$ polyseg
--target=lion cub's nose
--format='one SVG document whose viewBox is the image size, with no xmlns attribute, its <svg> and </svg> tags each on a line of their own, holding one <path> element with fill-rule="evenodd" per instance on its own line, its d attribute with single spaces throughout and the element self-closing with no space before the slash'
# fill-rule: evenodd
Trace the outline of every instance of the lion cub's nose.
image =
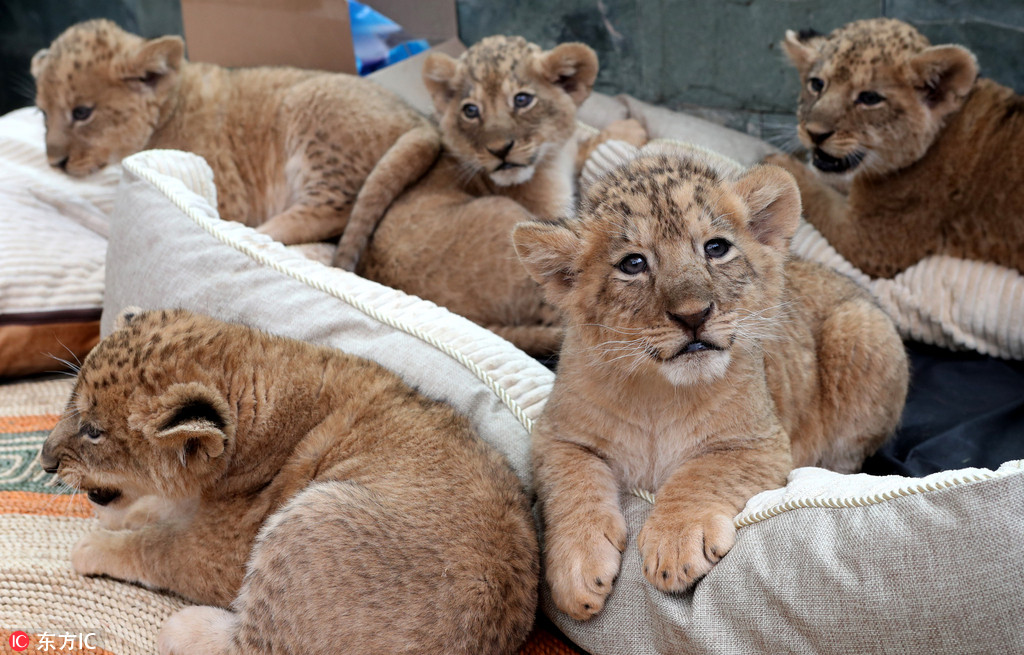
<svg viewBox="0 0 1024 655">
<path fill-rule="evenodd" d="M 58 168 L 66 172 L 69 157 L 65 155 L 62 159 L 58 160 L 51 160 L 50 163 L 52 167 Z"/>
<path fill-rule="evenodd" d="M 687 327 L 694 332 L 695 337 L 698 329 L 705 323 L 713 308 L 713 304 L 709 304 L 706 308 L 697 312 L 682 314 L 669 312 L 669 317 L 675 322 Z"/>
<path fill-rule="evenodd" d="M 504 160 L 511 150 L 514 144 L 514 140 L 509 140 L 504 145 L 497 147 L 488 146 L 487 149 L 491 154 L 500 159 Z"/>
<path fill-rule="evenodd" d="M 830 137 L 834 134 L 834 131 L 820 132 L 812 131 L 809 128 L 807 131 L 808 136 L 815 145 L 820 145 Z"/>
<path fill-rule="evenodd" d="M 52 474 L 57 472 L 59 468 L 59 460 L 50 451 L 50 450 L 45 443 L 43 448 L 39 455 L 39 462 L 42 469 L 47 473 Z"/>
</svg>

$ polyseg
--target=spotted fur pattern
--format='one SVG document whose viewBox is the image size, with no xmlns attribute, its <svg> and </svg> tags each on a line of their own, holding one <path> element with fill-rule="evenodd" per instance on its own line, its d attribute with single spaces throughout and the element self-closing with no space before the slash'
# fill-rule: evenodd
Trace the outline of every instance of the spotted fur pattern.
<svg viewBox="0 0 1024 655">
<path fill-rule="evenodd" d="M 430 123 L 392 93 L 356 76 L 283 68 L 226 69 L 184 60 L 184 42 L 176 35 L 147 40 L 126 32 L 108 20 L 91 20 L 71 27 L 31 60 L 37 87 L 37 105 L 46 115 L 46 149 L 50 163 L 74 176 L 84 176 L 143 149 L 172 148 L 202 154 L 213 170 L 220 217 L 249 225 L 287 244 L 337 237 L 348 227 L 358 236 L 369 233 L 392 200 L 432 164 L 439 150 L 439 136 Z"/>
<path fill-rule="evenodd" d="M 871 276 L 891 277 L 930 254 L 990 261 L 1024 272 L 1024 228 L 1019 218 L 1024 208 L 1024 193 L 1017 182 L 1024 171 L 1015 153 L 1024 142 L 1024 101 L 1010 90 L 987 80 L 977 80 L 978 67 L 973 54 L 958 45 L 933 45 L 913 27 L 898 20 L 880 18 L 849 23 L 826 36 L 788 31 L 783 47 L 800 74 L 802 89 L 797 112 L 799 140 L 811 151 L 814 173 L 789 156 L 774 156 L 768 160 L 792 171 L 800 185 L 807 217 L 845 258 Z M 848 196 L 835 189 L 848 187 Z"/>
<path fill-rule="evenodd" d="M 808 262 L 789 260 L 788 245 L 800 217 L 799 194 L 791 176 L 777 167 L 760 166 L 742 174 L 705 157 L 667 146 L 643 150 L 641 156 L 608 174 L 587 192 L 578 217 L 555 224 L 526 223 L 515 228 L 514 239 L 522 262 L 568 319 L 553 392 L 533 432 L 535 482 L 545 528 L 545 571 L 557 607 L 581 621 L 599 612 L 611 592 L 627 537 L 618 494 L 635 487 L 656 492 L 657 503 L 637 538 L 647 579 L 660 590 L 673 593 L 689 588 L 729 551 L 737 537 L 731 520 L 754 493 L 783 484 L 792 466 L 818 465 L 853 472 L 896 426 L 906 394 L 908 373 L 904 348 L 889 318 L 851 281 Z"/>
<path fill-rule="evenodd" d="M 334 350 L 269 335 L 181 310 L 128 313 L 84 362 L 66 411 L 39 456 L 43 467 L 90 495 L 104 529 L 84 536 L 71 552 L 72 567 L 82 575 L 101 575 L 172 591 L 210 607 L 191 607 L 170 618 L 158 638 L 161 654 L 310 653 L 329 648 L 348 653 L 514 653 L 526 637 L 534 618 L 538 569 L 536 538 L 526 496 L 504 459 L 478 437 L 467 420 L 442 403 L 427 399 L 376 364 Z"/>
</svg>

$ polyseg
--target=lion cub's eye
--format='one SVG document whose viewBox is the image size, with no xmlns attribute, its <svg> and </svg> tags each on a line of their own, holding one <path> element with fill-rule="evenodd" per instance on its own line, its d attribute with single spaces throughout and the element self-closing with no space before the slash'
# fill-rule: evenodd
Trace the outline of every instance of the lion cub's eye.
<svg viewBox="0 0 1024 655">
<path fill-rule="evenodd" d="M 634 253 L 628 255 L 621 260 L 618 265 L 619 270 L 629 275 L 637 275 L 648 270 L 648 264 L 646 258 L 639 254 Z"/>
<path fill-rule="evenodd" d="M 534 95 L 527 93 L 519 93 L 514 96 L 513 100 L 515 108 L 526 108 L 532 103 L 534 99 Z"/>
<path fill-rule="evenodd" d="M 816 93 L 820 93 L 823 89 L 825 84 L 823 80 L 819 78 L 814 77 L 809 78 L 807 83 L 808 87 L 812 92 Z"/>
<path fill-rule="evenodd" d="M 472 103 L 468 103 L 462 106 L 462 112 L 465 117 L 469 119 L 477 119 L 480 115 L 480 111 L 478 106 Z"/>
<path fill-rule="evenodd" d="M 102 431 L 95 426 L 86 424 L 81 427 L 80 434 L 91 441 L 98 441 L 102 435 Z"/>
<path fill-rule="evenodd" d="M 873 106 L 882 102 L 885 98 L 876 92 L 872 91 L 863 91 L 856 98 L 855 103 L 867 106 Z"/>
<path fill-rule="evenodd" d="M 72 111 L 72 119 L 75 121 L 85 121 L 92 115 L 93 109 L 92 107 L 84 106 L 75 106 Z"/>
<path fill-rule="evenodd" d="M 727 254 L 731 247 L 730 242 L 725 239 L 719 238 L 714 238 L 705 243 L 704 250 L 708 257 L 715 258 L 720 258 Z"/>
</svg>

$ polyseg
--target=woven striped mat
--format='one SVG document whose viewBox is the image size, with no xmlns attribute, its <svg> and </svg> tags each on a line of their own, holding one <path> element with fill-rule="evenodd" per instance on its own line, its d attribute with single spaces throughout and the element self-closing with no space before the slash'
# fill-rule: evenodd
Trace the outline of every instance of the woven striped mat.
<svg viewBox="0 0 1024 655">
<path fill-rule="evenodd" d="M 156 635 L 165 618 L 186 604 L 177 598 L 104 578 L 87 578 L 76 574 L 70 566 L 69 552 L 80 536 L 99 527 L 84 496 L 66 493 L 39 467 L 36 456 L 50 430 L 54 427 L 71 390 L 72 380 L 65 378 L 0 383 L 0 640 L 0 653 L 35 652 L 125 655 L 151 655 L 156 652 Z M 549 623 L 541 619 L 519 655 L 570 655 L 579 652 Z"/>
</svg>

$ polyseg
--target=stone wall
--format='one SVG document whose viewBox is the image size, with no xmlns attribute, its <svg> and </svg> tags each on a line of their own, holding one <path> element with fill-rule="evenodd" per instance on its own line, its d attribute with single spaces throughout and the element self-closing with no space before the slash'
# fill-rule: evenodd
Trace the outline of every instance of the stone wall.
<svg viewBox="0 0 1024 655">
<path fill-rule="evenodd" d="M 492 33 L 520 34 L 547 47 L 566 40 L 582 40 L 598 50 L 602 65 L 597 89 L 607 93 L 628 93 L 650 102 L 699 113 L 759 135 L 790 134 L 798 83 L 778 45 L 786 29 L 812 27 L 823 33 L 854 19 L 885 15 L 911 21 L 935 43 L 957 42 L 971 48 L 979 58 L 983 74 L 1024 93 L 1024 3 L 1017 0 L 553 0 L 457 0 L 461 39 L 468 44 Z M 32 103 L 34 91 L 28 69 L 30 57 L 72 23 L 90 18 L 108 17 L 127 29 L 149 37 L 182 32 L 180 0 L 0 0 L 0 113 Z"/>
</svg>

